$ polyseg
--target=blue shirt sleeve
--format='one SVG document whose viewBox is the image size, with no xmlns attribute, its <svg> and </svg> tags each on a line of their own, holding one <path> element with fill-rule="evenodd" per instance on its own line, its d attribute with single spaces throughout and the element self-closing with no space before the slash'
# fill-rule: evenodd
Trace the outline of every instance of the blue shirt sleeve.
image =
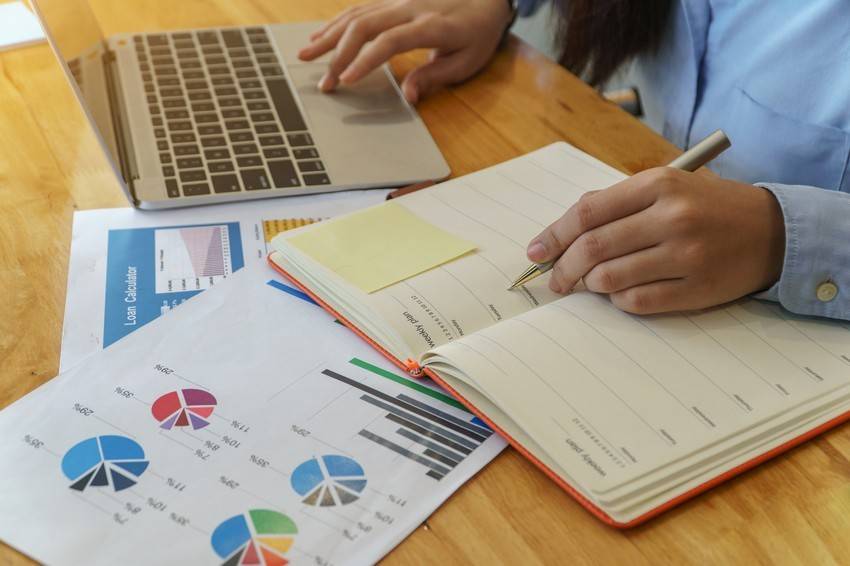
<svg viewBox="0 0 850 566">
<path fill-rule="evenodd" d="M 757 185 L 771 191 L 780 204 L 785 222 L 786 240 L 783 270 L 779 281 L 769 289 L 755 295 L 756 298 L 777 301 L 790 311 L 799 314 L 850 320 L 850 194 L 805 186 L 764 183 Z"/>
</svg>

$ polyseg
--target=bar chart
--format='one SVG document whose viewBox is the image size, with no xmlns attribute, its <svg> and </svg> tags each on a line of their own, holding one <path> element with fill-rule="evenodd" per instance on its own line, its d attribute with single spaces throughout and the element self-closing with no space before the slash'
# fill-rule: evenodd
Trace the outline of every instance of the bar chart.
<svg viewBox="0 0 850 566">
<path fill-rule="evenodd" d="M 403 393 L 393 396 L 333 370 L 324 369 L 322 375 L 349 387 L 359 393 L 359 401 L 377 409 L 382 419 L 393 424 L 391 429 L 374 423 L 361 429 L 359 436 L 422 466 L 427 476 L 438 481 L 444 477 L 494 433 L 462 408 L 465 418 L 450 414 L 451 406 L 456 414 L 462 406 L 446 395 L 419 385 L 416 390 L 433 398 L 434 402 L 425 402 Z M 355 358 L 351 363 L 375 374 L 398 382 L 402 378 Z"/>
</svg>

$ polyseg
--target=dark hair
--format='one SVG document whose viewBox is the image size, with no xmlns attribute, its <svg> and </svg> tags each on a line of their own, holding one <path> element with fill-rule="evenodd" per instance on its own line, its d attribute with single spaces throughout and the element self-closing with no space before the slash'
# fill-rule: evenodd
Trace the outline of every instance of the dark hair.
<svg viewBox="0 0 850 566">
<path fill-rule="evenodd" d="M 561 50 L 560 63 L 573 73 L 582 76 L 595 86 L 601 85 L 624 63 L 636 55 L 656 48 L 665 29 L 672 1 L 668 0 L 555 0 L 561 19 L 557 35 Z"/>
</svg>

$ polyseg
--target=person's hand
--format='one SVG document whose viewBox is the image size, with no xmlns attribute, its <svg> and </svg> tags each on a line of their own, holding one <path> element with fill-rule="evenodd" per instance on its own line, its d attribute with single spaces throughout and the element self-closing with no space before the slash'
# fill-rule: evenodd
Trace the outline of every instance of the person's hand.
<svg viewBox="0 0 850 566">
<path fill-rule="evenodd" d="M 318 86 L 324 92 L 332 91 L 340 84 L 352 84 L 390 59 L 393 55 L 419 48 L 433 49 L 429 62 L 412 71 L 403 81 L 402 90 L 408 101 L 415 103 L 424 95 L 442 86 L 463 81 L 482 69 L 492 56 L 511 17 L 507 0 L 382 0 L 347 9 L 310 36 L 311 43 L 299 52 L 301 60 L 310 61 L 336 48 L 328 69 Z"/>
<path fill-rule="evenodd" d="M 703 308 L 727 302 L 768 287 L 778 280 L 782 270 L 785 244 L 784 219 L 778 203 L 769 190 L 703 173 L 688 173 L 669 168 L 656 168 L 638 174 L 607 189 L 586 194 L 559 219 L 530 242 L 527 253 L 530 260 L 541 263 L 560 257 L 553 267 L 549 288 L 558 293 L 569 293 L 582 278 L 587 290 L 608 294 L 615 305 L 625 311 L 642 314 Z"/>
</svg>

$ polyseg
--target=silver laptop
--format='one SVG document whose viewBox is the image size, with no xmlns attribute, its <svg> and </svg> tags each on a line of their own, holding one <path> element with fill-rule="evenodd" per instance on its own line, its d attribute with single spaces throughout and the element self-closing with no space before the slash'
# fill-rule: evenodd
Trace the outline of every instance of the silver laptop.
<svg viewBox="0 0 850 566">
<path fill-rule="evenodd" d="M 308 64 L 299 60 L 296 54 L 320 23 L 297 23 L 103 36 L 87 0 L 33 0 L 34 8 L 88 118 L 96 132 L 131 202 L 140 208 L 153 209 L 355 189 L 399 186 L 448 176 L 449 168 L 420 118 L 403 97 L 387 66 L 380 68 L 357 85 L 329 95 L 318 92 L 317 83 L 327 67 L 329 56 Z"/>
</svg>

